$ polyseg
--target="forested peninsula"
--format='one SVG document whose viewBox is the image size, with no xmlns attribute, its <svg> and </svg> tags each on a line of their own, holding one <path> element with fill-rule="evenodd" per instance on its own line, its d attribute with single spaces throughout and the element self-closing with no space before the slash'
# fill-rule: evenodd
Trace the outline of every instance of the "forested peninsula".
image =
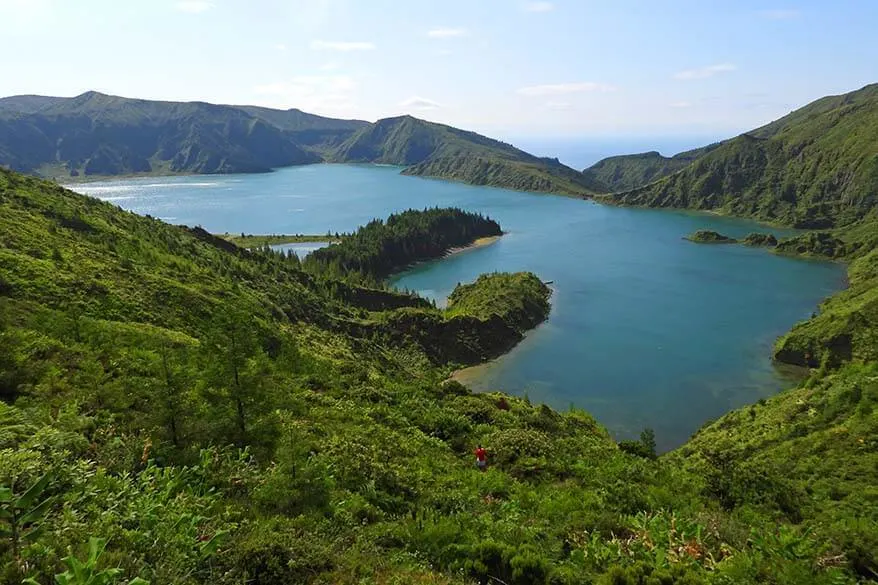
<svg viewBox="0 0 878 585">
<path fill-rule="evenodd" d="M 422 211 L 411 210 L 389 216 L 386 220 L 373 220 L 352 234 L 343 236 L 338 244 L 315 251 L 307 256 L 303 263 L 306 269 L 319 274 L 345 278 L 373 284 L 379 283 L 392 274 L 399 271 L 416 262 L 438 258 L 454 248 L 470 245 L 479 238 L 496 237 L 502 235 L 500 225 L 492 219 L 454 208 L 435 208 Z"/>
</svg>

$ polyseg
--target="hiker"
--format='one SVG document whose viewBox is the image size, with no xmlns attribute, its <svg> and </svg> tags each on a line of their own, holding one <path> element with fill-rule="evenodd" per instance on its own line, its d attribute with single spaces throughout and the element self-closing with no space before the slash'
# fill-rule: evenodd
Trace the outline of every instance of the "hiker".
<svg viewBox="0 0 878 585">
<path fill-rule="evenodd" d="M 480 443 L 475 451 L 476 461 L 477 466 L 480 471 L 485 471 L 486 467 L 486 451 Z"/>
</svg>

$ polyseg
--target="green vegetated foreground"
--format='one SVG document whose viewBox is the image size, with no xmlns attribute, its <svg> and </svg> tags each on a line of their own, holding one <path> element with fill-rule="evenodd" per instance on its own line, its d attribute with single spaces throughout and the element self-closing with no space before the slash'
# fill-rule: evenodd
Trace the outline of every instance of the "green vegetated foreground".
<svg viewBox="0 0 878 585">
<path fill-rule="evenodd" d="M 756 408 L 756 418 L 735 412 L 703 432 L 747 433 L 748 443 L 717 460 L 714 441 L 698 438 L 677 454 L 656 459 L 648 433 L 640 444 L 620 450 L 599 424 L 581 410 L 561 413 L 501 394 L 474 395 L 446 377 L 452 368 L 502 353 L 548 313 L 548 289 L 534 275 L 488 275 L 455 290 L 446 312 L 419 299 L 338 279 L 281 254 L 245 251 L 202 230 L 170 226 L 38 180 L 2 170 L 0 177 L 0 394 L 0 519 L 3 583 L 18 583 L 26 576 L 48 584 L 56 573 L 74 584 L 79 563 L 109 582 L 194 583 L 457 583 L 502 581 L 506 583 L 847 582 L 870 577 L 875 562 L 868 538 L 874 536 L 874 415 L 875 389 L 870 370 L 852 366 L 814 379 L 802 392 L 809 401 L 786 412 L 787 394 Z M 409 256 L 365 274 L 381 274 L 421 255 L 419 226 L 474 238 L 492 221 L 453 210 L 431 210 L 398 215 L 343 239 L 341 258 L 368 259 L 373 245 L 393 243 Z M 798 450 L 817 458 L 818 433 L 840 432 L 859 449 L 856 474 L 844 466 L 792 466 L 777 440 L 789 436 Z M 489 450 L 489 471 L 476 471 L 470 453 L 479 442 Z M 749 426 L 763 416 L 770 416 L 764 434 L 754 434 Z M 809 474 L 820 473 L 822 488 L 809 490 Z M 818 391 L 839 384 L 838 399 Z"/>
<path fill-rule="evenodd" d="M 802 386 L 708 423 L 681 449 L 656 458 L 651 432 L 618 446 L 588 414 L 574 409 L 564 414 L 502 394 L 474 394 L 446 377 L 455 368 L 501 354 L 547 315 L 549 291 L 534 274 L 488 275 L 455 290 L 445 311 L 417 297 L 386 290 L 378 281 L 392 271 L 478 237 L 491 220 L 456 210 L 409 211 L 344 237 L 323 260 L 305 261 L 264 250 L 249 252 L 198 228 L 174 227 L 15 173 L 0 170 L 0 549 L 3 582 L 74 583 L 404 583 L 847 583 L 878 581 L 878 374 L 875 357 L 876 226 L 869 180 L 868 134 L 848 127 L 867 122 L 872 102 L 856 91 L 764 128 L 771 157 L 808 142 L 783 165 L 792 170 L 814 155 L 812 170 L 835 169 L 845 181 L 793 181 L 775 202 L 772 189 L 755 190 L 769 171 L 739 174 L 759 157 L 719 160 L 739 148 L 729 140 L 651 187 L 648 204 L 711 208 L 789 223 L 833 226 L 778 243 L 774 250 L 850 261 L 850 288 L 826 301 L 815 315 L 777 342 L 776 358 L 815 367 Z M 662 199 L 697 168 L 735 170 L 717 188 L 711 177 L 691 184 L 685 199 Z M 477 443 L 489 449 L 488 471 L 476 471 L 470 454 Z M 818 146 L 839 156 L 816 156 Z"/>
</svg>

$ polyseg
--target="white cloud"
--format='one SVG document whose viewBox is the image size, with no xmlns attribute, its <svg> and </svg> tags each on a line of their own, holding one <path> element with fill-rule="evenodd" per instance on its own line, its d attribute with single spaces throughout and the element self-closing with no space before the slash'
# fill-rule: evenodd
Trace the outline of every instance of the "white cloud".
<svg viewBox="0 0 878 585">
<path fill-rule="evenodd" d="M 440 104 L 432 100 L 421 97 L 414 96 L 399 103 L 399 105 L 406 108 L 417 110 L 431 110 L 441 108 Z"/>
<path fill-rule="evenodd" d="M 727 63 L 717 64 L 704 67 L 677 72 L 673 77 L 678 80 L 689 80 L 709 78 L 721 73 L 733 71 L 738 68 L 733 64 Z"/>
<path fill-rule="evenodd" d="M 183 0 L 175 3 L 175 9 L 178 11 L 193 14 L 198 14 L 203 13 L 215 7 L 215 5 L 212 1 L 206 0 Z"/>
<path fill-rule="evenodd" d="M 287 46 L 285 44 L 281 43 L 278 43 L 274 45 L 274 48 L 279 51 L 285 51 L 287 50 Z"/>
<path fill-rule="evenodd" d="M 338 70 L 342 65 L 337 61 L 329 61 L 319 66 L 320 71 L 331 71 Z"/>
<path fill-rule="evenodd" d="M 253 92 L 262 97 L 266 105 L 285 108 L 296 107 L 311 112 L 320 112 L 332 114 L 344 113 L 352 110 L 354 106 L 353 96 L 357 88 L 357 83 L 354 78 L 344 75 L 310 75 L 308 76 L 297 76 L 287 80 L 260 85 L 254 88 Z"/>
<path fill-rule="evenodd" d="M 692 107 L 694 105 L 692 102 L 688 101 L 676 101 L 678 102 L 673 102 L 669 104 L 670 107 L 675 108 L 681 109 L 688 108 Z"/>
<path fill-rule="evenodd" d="M 523 7 L 526 12 L 532 12 L 539 13 L 548 12 L 554 10 L 555 6 L 552 2 L 544 1 L 534 1 L 525 3 L 524 7 Z"/>
<path fill-rule="evenodd" d="M 758 11 L 761 17 L 771 20 L 788 20 L 795 19 L 801 16 L 800 11 L 793 9 L 774 9 L 770 10 L 766 10 Z"/>
<path fill-rule="evenodd" d="M 438 56 L 448 56 L 453 54 L 454 52 L 450 49 L 445 48 L 447 49 L 441 49 L 437 50 L 434 54 Z"/>
<path fill-rule="evenodd" d="M 542 96 L 589 92 L 605 92 L 614 91 L 618 88 L 608 84 L 591 82 L 580 82 L 578 83 L 550 84 L 524 87 L 516 90 L 516 93 L 527 96 Z"/>
<path fill-rule="evenodd" d="M 348 42 L 316 40 L 311 42 L 310 46 L 312 50 L 329 50 L 345 52 L 356 51 L 363 51 L 374 50 L 376 47 L 374 43 L 370 42 Z"/>
<path fill-rule="evenodd" d="M 468 36 L 468 31 L 463 28 L 436 27 L 427 32 L 427 36 L 431 38 L 441 39 Z"/>
</svg>

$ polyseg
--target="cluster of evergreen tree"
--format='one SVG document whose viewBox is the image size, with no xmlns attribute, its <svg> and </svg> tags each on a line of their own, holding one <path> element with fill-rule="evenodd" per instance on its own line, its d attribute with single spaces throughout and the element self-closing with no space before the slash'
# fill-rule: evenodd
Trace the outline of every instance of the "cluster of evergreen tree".
<svg viewBox="0 0 878 585">
<path fill-rule="evenodd" d="M 502 232 L 499 224 L 492 219 L 456 208 L 437 208 L 420 210 L 409 210 L 389 216 L 386 221 L 375 219 L 352 234 L 343 237 L 340 243 L 313 252 L 304 261 L 305 268 L 315 273 L 338 278 L 344 278 L 375 285 L 391 274 L 415 262 L 438 258 L 452 248 L 467 245 L 480 237 L 500 236 Z"/>
</svg>

